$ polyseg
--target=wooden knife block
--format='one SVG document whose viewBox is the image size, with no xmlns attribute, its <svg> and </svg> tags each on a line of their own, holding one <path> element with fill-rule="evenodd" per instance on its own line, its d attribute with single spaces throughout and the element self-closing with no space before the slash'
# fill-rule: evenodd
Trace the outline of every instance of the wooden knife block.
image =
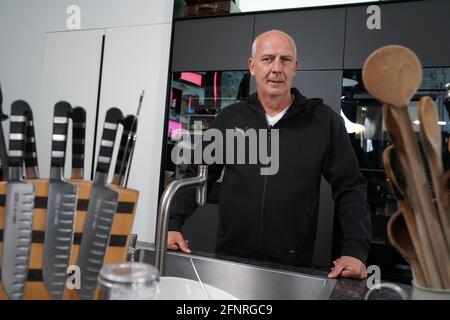
<svg viewBox="0 0 450 320">
<path fill-rule="evenodd" d="M 46 211 L 49 180 L 39 179 L 34 180 L 27 180 L 35 185 L 35 207 L 33 221 L 33 236 L 29 262 L 28 280 L 25 286 L 23 299 L 53 299 L 45 288 L 42 277 L 43 253 L 43 244 L 46 219 Z M 114 217 L 110 240 L 105 257 L 104 264 L 125 262 L 127 255 L 129 242 L 135 215 L 139 194 L 137 190 L 126 189 L 112 185 L 107 186 L 119 192 L 119 202 L 117 211 Z M 76 265 L 80 243 L 87 211 L 88 202 L 92 186 L 92 181 L 78 180 L 67 180 L 67 181 L 78 185 L 78 200 L 74 230 L 75 235 L 72 246 L 71 260 L 70 265 Z M 0 269 L 3 249 L 3 240 L 5 197 L 7 186 L 7 182 L 1 180 L 0 185 Z M 64 295 L 64 299 L 75 300 L 79 299 L 75 289 L 70 290 L 66 287 Z M 0 299 L 8 299 L 8 297 L 0 284 Z"/>
</svg>

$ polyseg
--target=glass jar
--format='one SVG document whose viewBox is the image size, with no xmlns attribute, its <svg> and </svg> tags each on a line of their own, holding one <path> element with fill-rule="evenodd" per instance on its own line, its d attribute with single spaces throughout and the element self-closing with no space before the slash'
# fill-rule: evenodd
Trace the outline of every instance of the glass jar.
<svg viewBox="0 0 450 320">
<path fill-rule="evenodd" d="M 153 266 L 148 264 L 136 262 L 129 262 L 125 263 L 104 265 L 101 270 L 98 278 L 99 288 L 99 300 L 152 300 L 156 298 L 158 293 L 159 271 Z"/>
</svg>

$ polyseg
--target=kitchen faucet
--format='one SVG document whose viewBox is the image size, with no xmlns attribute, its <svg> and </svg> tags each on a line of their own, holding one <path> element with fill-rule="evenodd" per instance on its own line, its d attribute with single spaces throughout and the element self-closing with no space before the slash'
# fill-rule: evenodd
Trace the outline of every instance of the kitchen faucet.
<svg viewBox="0 0 450 320">
<path fill-rule="evenodd" d="M 165 272 L 165 264 L 167 249 L 168 221 L 171 204 L 176 192 L 182 189 L 193 187 L 196 187 L 196 201 L 199 206 L 203 206 L 206 202 L 207 184 L 207 165 L 198 165 L 198 173 L 196 177 L 175 180 L 168 185 L 163 194 L 160 201 L 158 211 L 156 228 L 155 251 L 155 266 L 159 271 L 161 276 L 163 276 Z"/>
</svg>

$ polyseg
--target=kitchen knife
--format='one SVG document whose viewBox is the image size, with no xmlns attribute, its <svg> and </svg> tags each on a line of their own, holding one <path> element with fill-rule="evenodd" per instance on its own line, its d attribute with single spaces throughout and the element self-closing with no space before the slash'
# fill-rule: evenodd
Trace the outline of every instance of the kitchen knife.
<svg viewBox="0 0 450 320">
<path fill-rule="evenodd" d="M 133 140 L 131 149 L 129 159 L 127 162 L 127 172 L 125 172 L 125 182 L 124 187 L 127 188 L 128 184 L 129 175 L 131 168 L 134 152 L 134 148 L 136 144 L 137 131 L 137 127 L 134 130 L 134 134 L 132 137 Z M 138 121 L 143 100 L 145 94 L 145 90 L 141 90 L 139 98 L 138 107 L 136 115 L 136 122 Z M 137 122 L 136 125 L 137 126 Z"/>
<path fill-rule="evenodd" d="M 4 120 L 8 119 L 8 115 L 3 114 L 2 106 L 3 98 L 1 87 L 1 83 L 0 85 L 0 179 L 1 181 L 5 180 L 8 170 L 8 157 L 5 140 L 4 136 L 3 127 L 1 122 Z"/>
<path fill-rule="evenodd" d="M 9 146 L 9 168 L 5 210 L 3 242 L 2 267 L 1 273 L 2 277 L 2 283 L 6 293 L 12 299 L 21 299 L 28 274 L 28 264 L 31 246 L 32 232 L 32 225 L 34 209 L 34 185 L 22 180 L 23 174 L 23 164 L 25 147 L 27 122 L 26 113 L 29 108 L 28 104 L 24 101 L 14 101 L 11 107 Z"/>
<path fill-rule="evenodd" d="M 107 180 L 117 131 L 118 124 L 122 117 L 122 112 L 116 108 L 112 108 L 107 111 L 101 140 L 95 175 L 87 212 L 78 258 L 78 264 L 81 274 L 81 289 L 76 289 L 81 299 L 92 299 L 97 285 L 97 278 L 103 262 L 109 241 L 114 215 L 116 211 L 118 203 L 118 192 L 112 190 L 106 187 Z"/>
<path fill-rule="evenodd" d="M 72 168 L 71 179 L 84 179 L 84 164 L 85 144 L 86 116 L 86 112 L 84 108 L 78 106 L 73 109 L 71 115 L 73 127 L 72 134 Z"/>
<path fill-rule="evenodd" d="M 123 130 L 118 152 L 115 167 L 112 183 L 119 186 L 123 186 L 126 171 L 127 173 L 128 163 L 130 158 L 131 150 L 133 149 L 134 141 L 133 136 L 135 135 L 137 127 L 137 117 L 134 115 L 127 115 L 121 122 L 123 126 Z"/>
<path fill-rule="evenodd" d="M 27 131 L 25 151 L 25 167 L 26 175 L 25 175 L 27 179 L 39 179 L 38 162 L 36 148 L 35 135 L 33 115 L 31 108 L 26 112 L 27 120 Z"/>
<path fill-rule="evenodd" d="M 59 101 L 54 107 L 53 128 L 51 154 L 51 163 L 47 207 L 46 224 L 44 240 L 43 273 L 43 277 L 44 283 L 48 291 L 54 299 L 61 299 L 63 295 L 67 276 L 67 268 L 69 265 L 74 232 L 74 224 L 77 201 L 77 186 L 64 181 L 64 169 L 69 115 L 72 109 L 71 105 L 64 101 Z"/>
</svg>

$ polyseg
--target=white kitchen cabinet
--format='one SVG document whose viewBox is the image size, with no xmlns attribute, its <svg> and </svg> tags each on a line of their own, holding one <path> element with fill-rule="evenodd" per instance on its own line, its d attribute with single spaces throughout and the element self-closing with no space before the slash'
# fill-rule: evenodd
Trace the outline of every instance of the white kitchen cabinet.
<svg viewBox="0 0 450 320">
<path fill-rule="evenodd" d="M 31 105 L 33 110 L 39 167 L 41 178 L 48 178 L 50 169 L 50 157 L 53 111 L 55 103 L 61 100 L 67 100 L 73 107 L 80 106 L 86 109 L 87 116 L 85 158 L 85 178 L 89 178 L 91 173 L 92 157 L 94 142 L 95 122 L 97 110 L 97 102 L 102 50 L 102 39 L 105 33 L 105 29 L 96 29 L 67 32 L 53 32 L 45 34 L 44 53 L 41 82 L 41 96 L 39 105 Z M 69 139 L 66 161 L 65 176 L 70 177 L 71 161 L 71 144 Z M 71 129 L 68 136 L 71 137 Z"/>
<path fill-rule="evenodd" d="M 124 114 L 136 114 L 137 110 L 139 94 L 141 90 L 145 90 L 145 94 L 140 115 L 137 134 L 137 138 L 128 187 L 141 191 L 134 226 L 133 233 L 137 233 L 139 241 L 154 242 L 155 228 L 160 176 L 160 168 L 163 134 L 170 46 L 171 24 L 156 24 L 143 26 L 106 29 L 105 46 L 99 113 L 99 125 L 102 125 L 106 111 L 111 107 L 119 107 Z M 101 135 L 101 126 L 97 134 L 97 153 Z M 120 135 L 118 134 L 115 143 L 119 143 Z M 114 153 L 114 158 L 117 153 L 117 148 Z M 112 174 L 113 167 L 109 170 Z"/>
</svg>

